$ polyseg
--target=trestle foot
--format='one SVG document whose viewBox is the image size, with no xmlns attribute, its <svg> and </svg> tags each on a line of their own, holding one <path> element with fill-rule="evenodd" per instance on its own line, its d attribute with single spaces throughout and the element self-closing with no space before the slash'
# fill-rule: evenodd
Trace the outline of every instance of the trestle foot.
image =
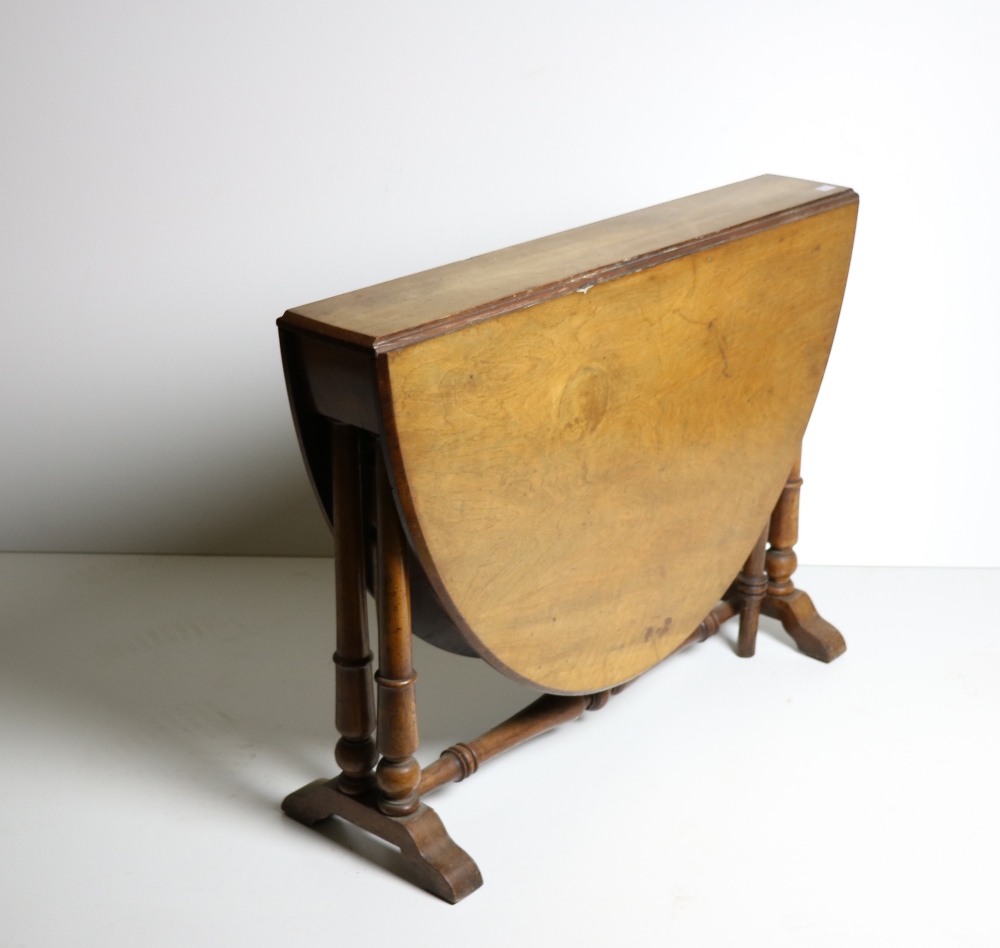
<svg viewBox="0 0 1000 948">
<path fill-rule="evenodd" d="M 823 662 L 830 662 L 846 651 L 846 641 L 837 629 L 819 615 L 809 596 L 796 588 L 791 578 L 797 567 L 797 559 L 794 549 L 798 539 L 799 498 L 802 482 L 800 475 L 800 460 L 797 459 L 787 479 L 785 487 L 772 514 L 769 529 L 769 546 L 766 553 L 767 590 L 760 608 L 764 615 L 778 619 L 803 653 Z"/>
<path fill-rule="evenodd" d="M 779 620 L 786 631 L 803 653 L 822 662 L 830 662 L 846 651 L 846 642 L 839 631 L 819 615 L 809 596 L 801 590 L 796 589 L 785 595 L 767 595 L 762 602 L 762 612 L 766 615 Z"/>
<path fill-rule="evenodd" d="M 397 847 L 422 887 L 447 902 L 454 904 L 480 887 L 483 882 L 480 871 L 472 858 L 451 839 L 436 812 L 421 802 L 412 813 L 402 816 L 388 816 L 379 810 L 374 791 L 358 796 L 349 796 L 339 791 L 335 780 L 317 780 L 290 794 L 282 803 L 282 809 L 287 815 L 308 826 L 335 816 L 363 829 Z"/>
</svg>

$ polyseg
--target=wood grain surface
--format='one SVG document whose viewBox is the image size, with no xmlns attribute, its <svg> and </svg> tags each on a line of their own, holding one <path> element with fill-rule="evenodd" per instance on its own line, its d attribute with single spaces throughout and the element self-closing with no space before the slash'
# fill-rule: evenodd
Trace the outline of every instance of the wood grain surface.
<svg viewBox="0 0 1000 948">
<path fill-rule="evenodd" d="M 440 600 L 477 651 L 502 672 L 544 690 L 567 694 L 593 693 L 631 679 L 668 655 L 692 633 L 735 577 L 764 528 L 796 457 L 830 352 L 846 281 L 857 211 L 856 195 L 802 216 L 590 286 L 378 354 L 384 436 L 408 533 Z"/>
<path fill-rule="evenodd" d="M 764 175 L 366 288 L 289 310 L 282 319 L 285 325 L 306 329 L 331 338 L 384 352 L 592 285 L 614 279 L 675 257 L 737 238 L 750 230 L 771 227 L 858 199 L 851 189 L 774 175 Z"/>
</svg>

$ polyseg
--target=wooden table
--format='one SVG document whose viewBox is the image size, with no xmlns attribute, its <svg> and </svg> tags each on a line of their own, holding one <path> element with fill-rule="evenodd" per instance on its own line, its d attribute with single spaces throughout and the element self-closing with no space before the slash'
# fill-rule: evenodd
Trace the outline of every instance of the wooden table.
<svg viewBox="0 0 1000 948">
<path fill-rule="evenodd" d="M 801 441 L 830 353 L 848 273 L 859 198 L 847 188 L 767 175 L 290 310 L 278 322 L 291 405 L 309 474 L 334 532 L 336 554 L 338 779 L 311 784 L 286 798 L 284 810 L 307 824 L 337 814 L 400 846 L 425 887 L 453 902 L 482 884 L 476 865 L 450 839 L 422 796 L 526 738 L 605 703 L 610 695 L 687 643 L 712 635 L 723 620 L 740 613 L 739 654 L 752 656 L 759 612 L 776 616 L 806 654 L 828 662 L 844 651 L 843 639 L 794 585 Z M 418 744 L 410 631 L 441 647 L 484 659 L 500 672 L 546 693 L 533 705 L 478 740 L 454 746 L 422 773 L 413 756 Z M 365 605 L 366 589 L 375 592 L 379 619 L 376 715 Z"/>
</svg>

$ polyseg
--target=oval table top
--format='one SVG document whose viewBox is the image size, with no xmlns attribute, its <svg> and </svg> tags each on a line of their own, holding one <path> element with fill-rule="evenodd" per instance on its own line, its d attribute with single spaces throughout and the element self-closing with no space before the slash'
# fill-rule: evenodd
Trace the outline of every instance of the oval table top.
<svg viewBox="0 0 1000 948">
<path fill-rule="evenodd" d="M 553 693 L 596 692 L 633 678 L 666 657 L 690 635 L 729 586 L 763 530 L 798 451 L 827 363 L 844 294 L 857 212 L 857 196 L 836 188 L 837 200 L 815 203 L 802 213 L 766 218 L 756 226 L 732 226 L 724 238 L 645 259 L 642 266 L 601 273 L 591 282 L 564 283 L 563 288 L 432 333 L 413 333 L 381 347 L 375 339 L 381 432 L 390 462 L 402 517 L 417 556 L 447 613 L 476 652 L 508 676 Z"/>
</svg>

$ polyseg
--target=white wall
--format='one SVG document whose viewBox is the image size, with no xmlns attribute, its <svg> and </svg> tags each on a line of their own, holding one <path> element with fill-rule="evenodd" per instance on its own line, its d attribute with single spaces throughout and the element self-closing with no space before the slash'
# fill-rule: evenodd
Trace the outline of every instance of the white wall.
<svg viewBox="0 0 1000 948">
<path fill-rule="evenodd" d="M 329 547 L 299 460 L 284 395 L 273 320 L 287 307 L 768 171 L 851 185 L 863 196 L 856 252 L 838 338 L 807 441 L 801 559 L 810 563 L 999 565 L 1000 405 L 996 222 L 1000 208 L 1000 6 L 993 2 L 604 2 L 240 3 L 7 2 L 0 6 L 0 406 L 0 549 L 314 554 Z"/>
</svg>

